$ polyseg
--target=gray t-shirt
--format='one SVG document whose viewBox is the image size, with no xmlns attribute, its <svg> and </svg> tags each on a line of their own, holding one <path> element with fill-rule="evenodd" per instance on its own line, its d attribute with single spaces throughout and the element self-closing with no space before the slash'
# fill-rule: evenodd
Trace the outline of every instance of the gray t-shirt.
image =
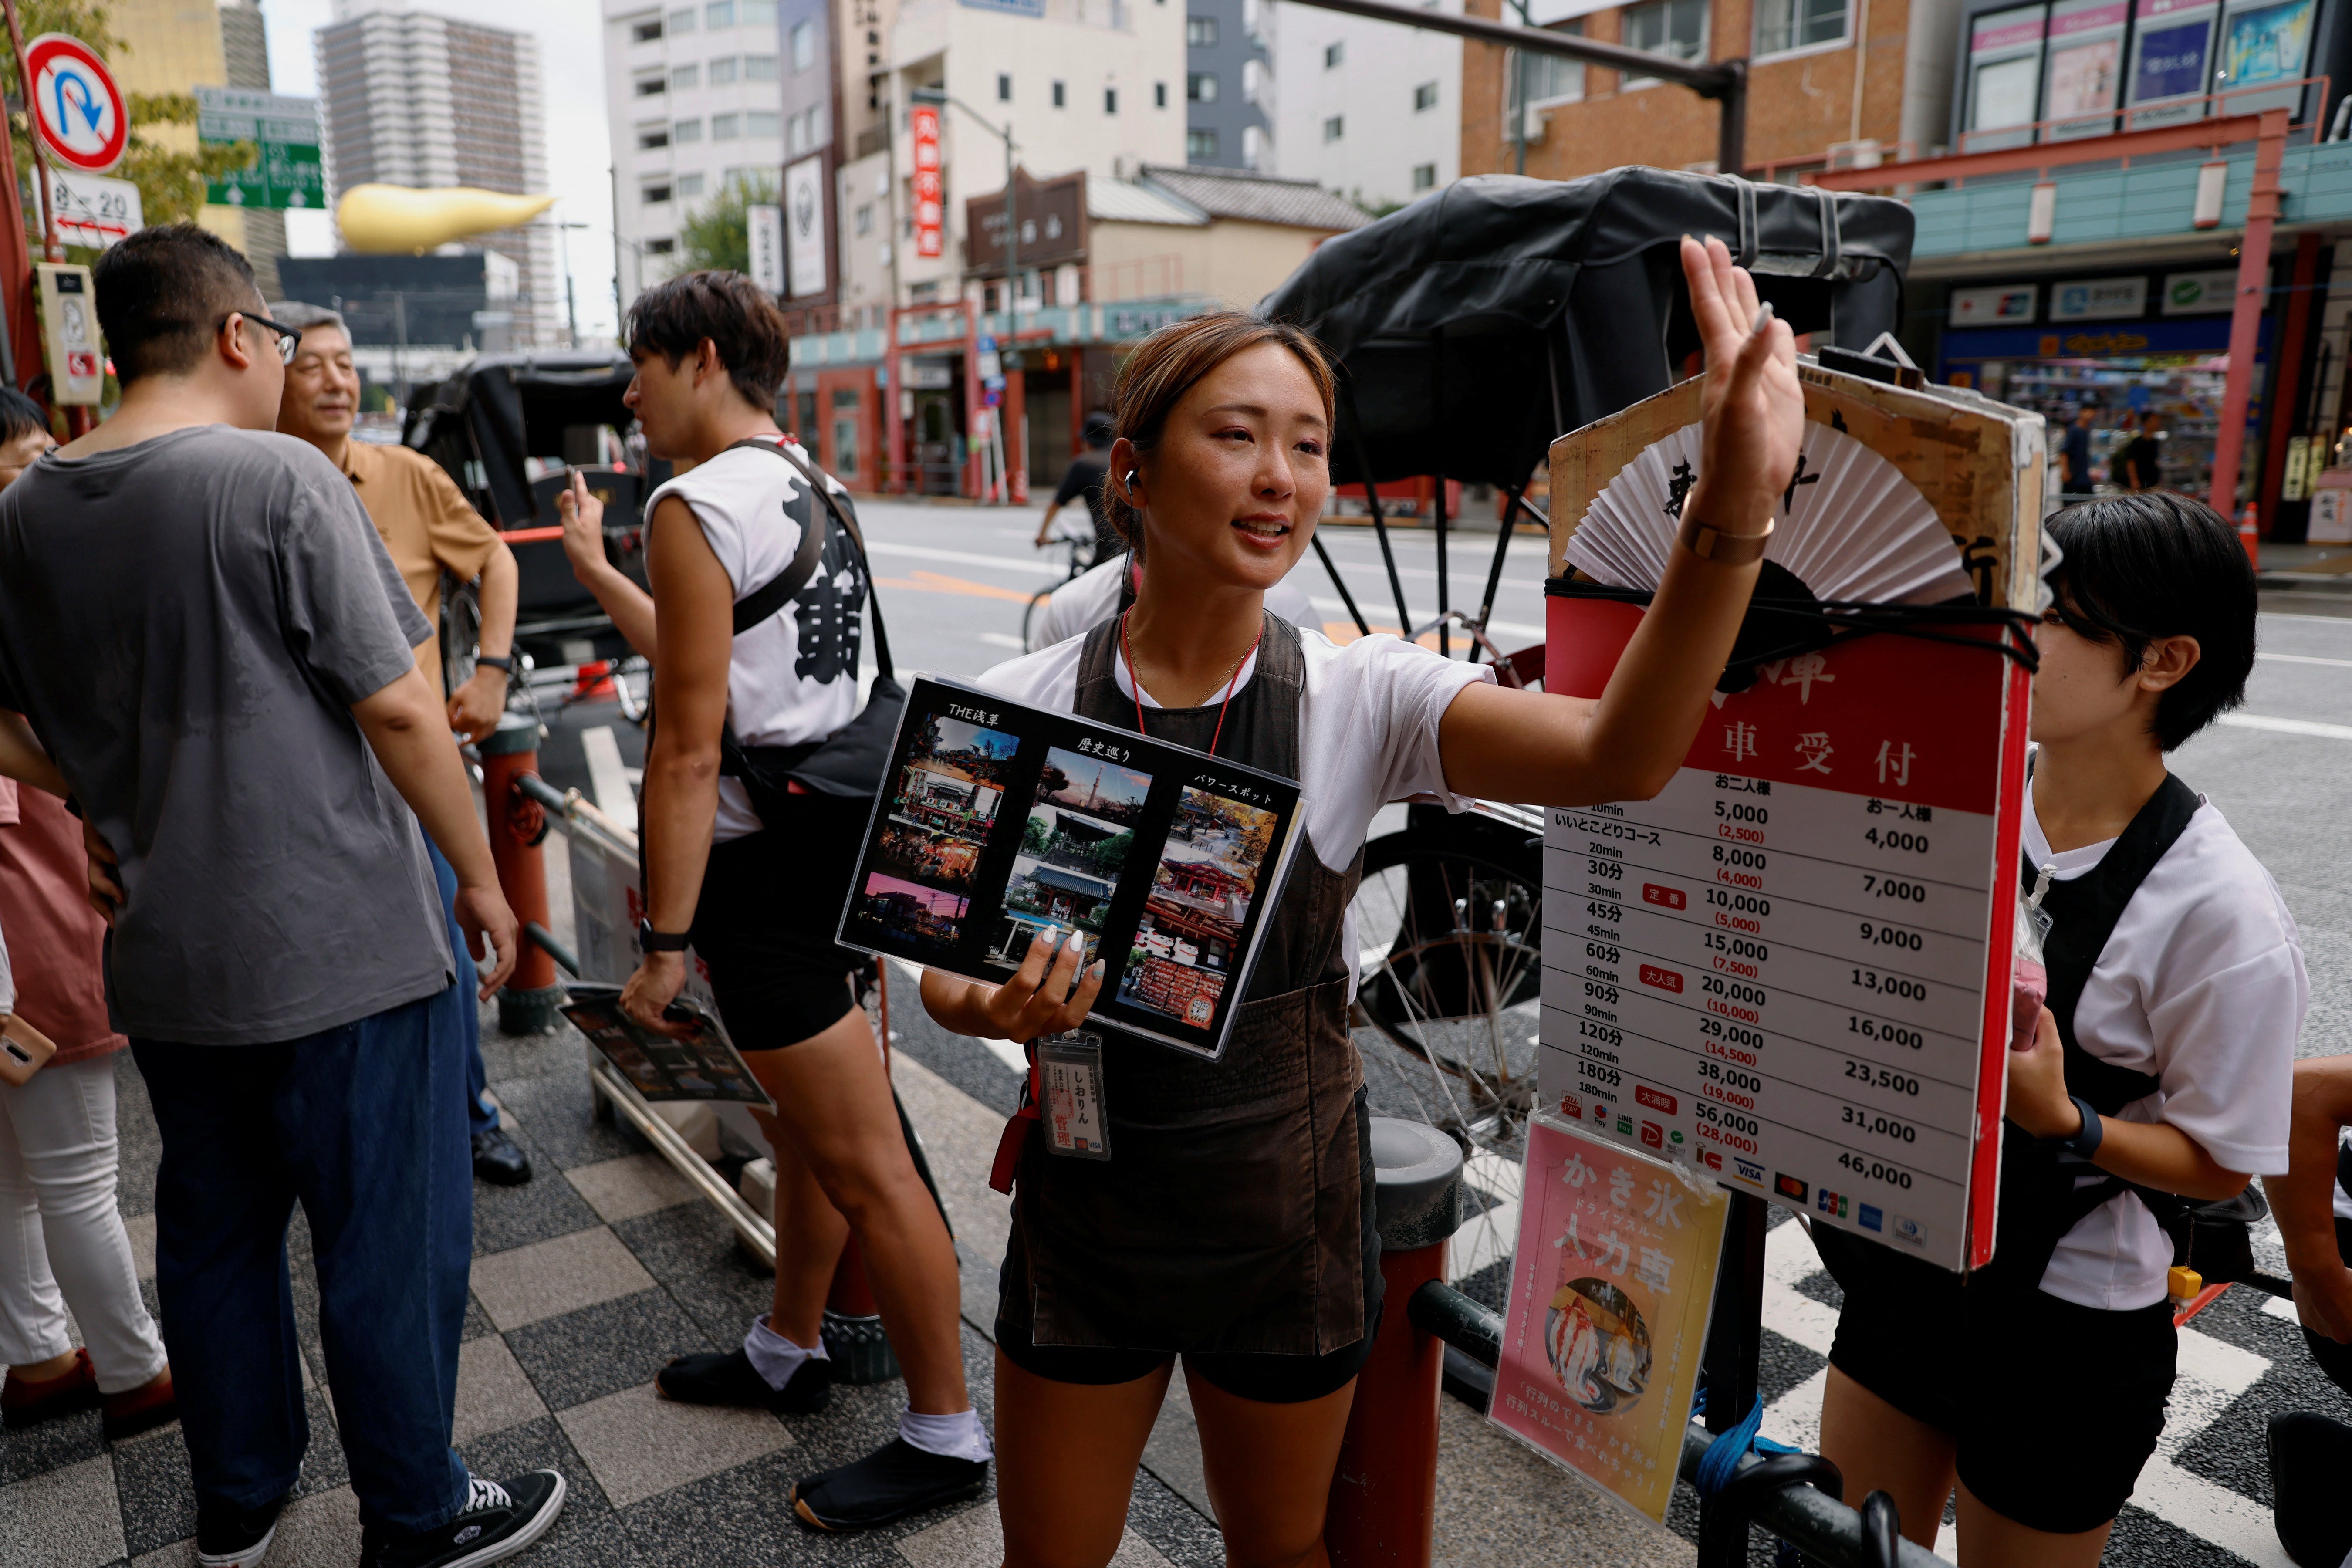
<svg viewBox="0 0 2352 1568">
<path fill-rule="evenodd" d="M 428 630 L 345 477 L 314 447 L 294 437 L 216 426 L 186 429 L 76 460 L 47 456 L 0 495 L 0 704 L 24 711 L 120 862 L 127 902 L 110 940 L 109 994 L 118 1028 L 138 1037 L 205 1046 L 294 1040 L 441 991 L 454 973 L 442 910 L 415 818 L 375 760 L 349 709 L 408 671 Z"/>
</svg>

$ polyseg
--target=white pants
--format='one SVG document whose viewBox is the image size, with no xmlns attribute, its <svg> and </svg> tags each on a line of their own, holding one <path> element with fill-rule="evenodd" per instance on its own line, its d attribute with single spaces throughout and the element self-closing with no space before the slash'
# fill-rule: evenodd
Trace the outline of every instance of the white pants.
<svg viewBox="0 0 2352 1568">
<path fill-rule="evenodd" d="M 166 1353 L 139 1290 L 130 1244 L 117 1203 L 116 1093 L 111 1056 L 45 1066 L 22 1089 L 0 1083 L 0 1365 L 22 1367 L 69 1352 L 68 1307 L 82 1331 L 101 1393 L 114 1394 L 142 1387 L 165 1368 Z"/>
</svg>

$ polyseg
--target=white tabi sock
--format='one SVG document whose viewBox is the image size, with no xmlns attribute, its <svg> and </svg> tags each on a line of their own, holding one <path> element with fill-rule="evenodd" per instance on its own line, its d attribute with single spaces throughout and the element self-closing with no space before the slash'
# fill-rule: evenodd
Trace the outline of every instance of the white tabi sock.
<svg viewBox="0 0 2352 1568">
<path fill-rule="evenodd" d="M 952 1415 L 924 1415 L 907 1410 L 899 1420 L 899 1436 L 913 1447 L 944 1457 L 985 1463 L 992 1458 L 992 1449 L 974 1408 Z"/>
<path fill-rule="evenodd" d="M 803 1348 L 773 1331 L 769 1325 L 769 1315 L 762 1313 L 744 1336 L 743 1349 L 753 1368 L 772 1388 L 782 1391 L 807 1359 L 829 1359 L 821 1341 L 815 1348 Z"/>
</svg>

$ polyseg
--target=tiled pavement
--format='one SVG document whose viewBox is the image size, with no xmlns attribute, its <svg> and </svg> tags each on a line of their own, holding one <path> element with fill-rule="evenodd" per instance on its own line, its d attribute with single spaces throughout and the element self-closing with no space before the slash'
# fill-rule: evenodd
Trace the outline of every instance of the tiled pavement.
<svg viewBox="0 0 2352 1568">
<path fill-rule="evenodd" d="M 484 1477 L 553 1465 L 571 1487 L 562 1520 L 520 1563 L 615 1565 L 814 1563 L 907 1568 L 990 1568 L 1002 1550 L 992 1497 L 964 1510 L 863 1536 L 818 1537 L 797 1527 L 784 1500 L 793 1477 L 861 1455 L 890 1436 L 903 1399 L 899 1384 L 838 1389 L 831 1409 L 814 1418 L 701 1409 L 656 1401 L 650 1379 L 670 1355 L 732 1344 L 769 1297 L 769 1279 L 735 1248 L 731 1231 L 631 1129 L 593 1120 L 581 1038 L 569 1031 L 529 1039 L 485 1036 L 492 1089 L 538 1171 L 521 1188 L 476 1187 L 476 1259 L 458 1393 L 456 1441 L 470 1467 Z M 0 1436 L 0 1563 L 11 1568 L 148 1567 L 193 1562 L 194 1500 L 177 1426 L 109 1447 L 94 1413 Z M 1565 1546 L 1579 1563 L 1686 1563 L 1688 1546 L 1631 1523 L 1447 1401 L 1439 1559 L 1451 1563 L 1515 1563 Z M 972 1042 L 950 1039 L 901 1016 L 898 1083 L 939 1174 L 963 1258 L 966 1363 L 978 1408 L 991 1408 L 992 1350 L 980 1329 L 992 1321 L 1005 1217 L 984 1176 L 1013 1075 Z M 1118 1568 L 1208 1568 L 1223 1561 L 1222 1542 L 1208 1513 L 1188 1415 L 1174 1401 L 1139 1475 Z M 309 1394 L 313 1438 L 303 1485 L 271 1562 L 329 1568 L 357 1562 L 357 1512 L 324 1388 Z M 140 1078 L 126 1055 L 117 1058 L 124 1162 L 121 1193 L 151 1303 L 156 1136 Z M 310 1376 L 323 1374 L 306 1235 L 298 1215 L 291 1238 L 299 1329 Z"/>
</svg>

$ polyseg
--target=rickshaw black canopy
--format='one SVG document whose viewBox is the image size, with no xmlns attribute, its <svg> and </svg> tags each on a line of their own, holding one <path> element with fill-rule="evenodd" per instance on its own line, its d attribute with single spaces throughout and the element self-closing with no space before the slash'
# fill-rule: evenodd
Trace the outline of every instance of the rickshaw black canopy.
<svg viewBox="0 0 2352 1568">
<path fill-rule="evenodd" d="M 625 432 L 634 420 L 621 399 L 635 372 L 628 358 L 616 351 L 479 355 L 414 401 L 404 426 L 403 443 L 430 457 L 452 475 L 478 509 L 502 530 L 528 526 L 536 516 L 526 458 L 560 458 L 565 454 L 565 427 L 604 425 Z"/>
<path fill-rule="evenodd" d="M 1718 236 L 1756 275 L 1760 292 L 1794 328 L 1858 350 L 1897 325 L 1915 225 L 1909 206 L 1892 199 L 1628 166 L 1563 183 L 1508 175 L 1471 176 L 1363 228 L 1329 238 L 1258 309 L 1313 331 L 1339 360 L 1344 393 L 1331 466 L 1337 482 L 1385 481 L 1428 474 L 1509 487 L 1525 483 L 1554 437 L 1666 388 L 1697 341 L 1675 250 L 1680 235 Z M 1348 427 L 1349 401 L 1360 424 L 1360 442 Z"/>
</svg>

